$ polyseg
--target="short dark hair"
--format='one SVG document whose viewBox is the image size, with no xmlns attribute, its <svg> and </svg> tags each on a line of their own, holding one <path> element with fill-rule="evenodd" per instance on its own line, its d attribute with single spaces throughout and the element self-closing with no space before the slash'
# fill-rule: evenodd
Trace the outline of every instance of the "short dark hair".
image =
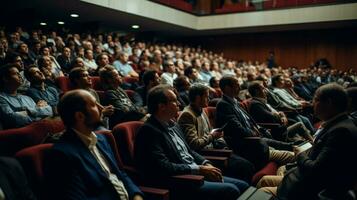
<svg viewBox="0 0 357 200">
<path fill-rule="evenodd" d="M 10 77 L 9 76 L 10 69 L 14 67 L 17 68 L 17 65 L 13 63 L 8 63 L 10 64 L 6 64 L 0 67 L 0 87 L 1 91 L 3 89 L 5 84 L 4 82 L 4 78 Z"/>
<path fill-rule="evenodd" d="M 202 96 L 205 92 L 209 90 L 210 89 L 206 86 L 202 84 L 195 84 L 191 86 L 189 90 L 189 99 L 190 103 L 193 103 L 195 100 L 197 96 Z"/>
<path fill-rule="evenodd" d="M 99 69 L 99 73 L 100 81 L 102 84 L 104 88 L 108 88 L 108 80 L 112 79 L 112 76 L 111 72 L 115 70 L 116 70 L 113 66 L 109 65 L 105 65 L 105 66 Z"/>
<path fill-rule="evenodd" d="M 58 111 L 59 114 L 64 124 L 67 128 L 70 128 L 74 126 L 75 122 L 75 113 L 78 112 L 82 112 L 85 114 L 87 113 L 86 108 L 86 102 L 84 97 L 83 96 L 83 92 L 88 92 L 84 90 L 74 90 L 70 91 L 63 95 L 57 107 Z"/>
<path fill-rule="evenodd" d="M 39 68 L 35 65 L 34 64 L 30 65 L 27 69 L 24 70 L 24 75 L 27 80 L 31 82 L 32 80 L 32 74 L 30 74 L 30 69 L 35 68 Z"/>
<path fill-rule="evenodd" d="M 210 86 L 213 87 L 217 78 L 214 76 L 210 78 L 209 83 Z"/>
<path fill-rule="evenodd" d="M 347 88 L 346 91 L 348 95 L 348 97 L 350 100 L 349 105 L 350 103 L 350 105 L 353 110 L 357 110 L 357 87 L 349 87 L 351 88 Z"/>
<path fill-rule="evenodd" d="M 43 58 L 46 56 L 40 56 L 37 61 L 38 66 L 40 69 L 44 67 L 45 63 L 45 59 Z"/>
<path fill-rule="evenodd" d="M 281 74 L 276 74 L 278 75 L 274 75 L 271 79 L 271 85 L 274 87 L 278 86 L 277 85 L 277 83 L 282 76 Z"/>
<path fill-rule="evenodd" d="M 191 66 L 187 68 L 184 70 L 184 75 L 188 77 L 193 73 L 193 71 L 194 67 Z"/>
<path fill-rule="evenodd" d="M 262 82 L 260 81 L 252 81 L 248 86 L 248 91 L 252 97 L 256 97 L 257 94 L 261 87 L 260 86 Z"/>
<path fill-rule="evenodd" d="M 230 86 L 232 86 L 236 78 L 233 76 L 225 76 L 223 77 L 222 77 L 219 83 L 219 86 L 222 91 L 224 91 L 225 87 Z"/>
<path fill-rule="evenodd" d="M 331 83 L 322 86 L 317 89 L 315 93 L 314 99 L 319 101 L 320 102 L 326 102 L 331 101 L 331 102 L 339 112 L 344 112 L 347 110 L 348 106 L 348 97 L 347 93 L 342 86 L 339 85 L 335 83 Z"/>
<path fill-rule="evenodd" d="M 74 86 L 77 86 L 76 80 L 80 79 L 82 71 L 83 72 L 84 72 L 88 71 L 84 68 L 80 67 L 76 67 L 72 69 L 71 70 L 68 76 L 71 84 Z"/>
<path fill-rule="evenodd" d="M 150 81 L 154 80 L 155 78 L 156 73 L 157 75 L 157 71 L 153 70 L 147 70 L 149 71 L 145 71 L 142 78 L 143 83 L 145 86 L 149 85 Z"/>
<path fill-rule="evenodd" d="M 178 77 L 173 81 L 174 88 L 175 87 L 178 91 L 182 91 L 184 88 L 184 81 L 189 78 L 183 75 L 182 75 Z"/>
<path fill-rule="evenodd" d="M 147 98 L 147 105 L 148 113 L 153 114 L 154 114 L 157 112 L 159 104 L 165 104 L 169 101 L 168 100 L 166 95 L 167 91 L 171 90 L 173 91 L 172 87 L 168 85 L 158 85 L 149 90 L 149 92 Z"/>
</svg>

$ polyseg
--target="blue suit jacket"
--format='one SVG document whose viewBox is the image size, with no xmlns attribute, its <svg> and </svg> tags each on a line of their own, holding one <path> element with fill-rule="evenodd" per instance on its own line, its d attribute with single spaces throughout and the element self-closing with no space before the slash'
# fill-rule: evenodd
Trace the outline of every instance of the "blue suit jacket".
<svg viewBox="0 0 357 200">
<path fill-rule="evenodd" d="M 47 185 L 51 199 L 60 199 L 64 200 L 69 199 L 73 200 L 75 199 L 82 200 L 89 199 L 104 200 L 119 199 L 118 195 L 113 186 L 100 166 L 95 158 L 73 130 L 67 130 L 64 134 L 60 141 L 53 146 L 46 156 L 45 170 L 47 181 Z M 130 200 L 136 194 L 142 194 L 138 187 L 137 187 L 125 173 L 120 171 L 111 148 L 105 137 L 102 135 L 97 135 L 97 147 L 107 161 L 113 173 L 117 175 L 118 179 L 122 181 L 129 195 Z"/>
</svg>

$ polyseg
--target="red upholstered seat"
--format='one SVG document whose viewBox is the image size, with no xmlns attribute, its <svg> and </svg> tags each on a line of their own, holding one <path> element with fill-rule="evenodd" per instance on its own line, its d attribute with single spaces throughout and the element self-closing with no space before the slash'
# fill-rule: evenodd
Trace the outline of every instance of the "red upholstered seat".
<svg viewBox="0 0 357 200">
<path fill-rule="evenodd" d="M 314 4 L 315 2 L 315 0 L 297 0 L 297 4 L 299 5 L 303 5 Z"/>
<path fill-rule="evenodd" d="M 67 76 L 63 76 L 61 77 L 57 77 L 55 81 L 57 85 L 62 91 L 64 93 L 72 89 L 73 86 L 72 86 L 68 77 Z"/>
<path fill-rule="evenodd" d="M 64 130 L 64 126 L 61 120 L 58 119 L 54 120 L 42 120 L 21 128 L 9 129 L 0 131 L 0 155 L 5 156 L 12 156 L 18 151 L 24 148 L 43 143 L 46 137 L 50 134 L 56 133 L 60 132 Z"/>
<path fill-rule="evenodd" d="M 263 176 L 268 175 L 276 175 L 277 169 L 278 169 L 278 165 L 274 162 L 269 162 L 267 165 L 257 172 L 255 174 L 252 178 L 252 185 L 256 185 Z"/>
<path fill-rule="evenodd" d="M 100 78 L 97 76 L 91 76 L 92 87 L 94 90 L 98 90 L 100 91 L 104 90 L 101 83 Z"/>
<path fill-rule="evenodd" d="M 16 157 L 20 162 L 24 169 L 25 173 L 26 173 L 29 180 L 29 183 L 33 191 L 38 198 L 39 199 L 48 199 L 49 195 L 49 194 L 46 193 L 46 190 L 44 186 L 44 174 L 43 163 L 46 151 L 47 151 L 54 145 L 52 144 L 40 144 L 38 145 L 26 148 L 16 153 Z"/>
<path fill-rule="evenodd" d="M 120 153 L 124 163 L 129 166 L 134 165 L 134 159 L 133 161 L 134 155 L 134 143 L 136 135 L 138 130 L 143 124 L 143 122 L 139 121 L 131 121 L 129 122 L 121 123 L 117 125 L 113 128 L 113 132 L 114 136 L 115 137 L 118 144 Z"/>
<path fill-rule="evenodd" d="M 136 83 L 140 80 L 138 78 L 132 77 L 124 77 L 123 80 L 125 83 Z"/>
</svg>

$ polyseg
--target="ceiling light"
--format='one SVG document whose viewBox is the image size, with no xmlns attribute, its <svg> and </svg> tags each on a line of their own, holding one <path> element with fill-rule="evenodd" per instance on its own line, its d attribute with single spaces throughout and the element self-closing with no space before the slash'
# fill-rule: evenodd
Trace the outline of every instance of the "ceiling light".
<svg viewBox="0 0 357 200">
<path fill-rule="evenodd" d="M 41 22 L 40 25 L 42 26 L 46 26 L 48 24 L 44 22 Z"/>
<path fill-rule="evenodd" d="M 73 13 L 69 15 L 74 18 L 78 18 L 80 16 L 77 14 Z"/>
<path fill-rule="evenodd" d="M 60 25 L 64 25 L 65 23 L 62 21 L 61 21 L 56 22 Z"/>
<path fill-rule="evenodd" d="M 138 25 L 132 25 L 132 28 L 135 29 L 139 29 L 141 27 Z"/>
</svg>

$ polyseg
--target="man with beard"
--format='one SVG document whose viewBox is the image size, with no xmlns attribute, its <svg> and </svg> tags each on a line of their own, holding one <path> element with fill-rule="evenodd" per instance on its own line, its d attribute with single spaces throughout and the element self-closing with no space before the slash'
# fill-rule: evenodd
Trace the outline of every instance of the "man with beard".
<svg viewBox="0 0 357 200">
<path fill-rule="evenodd" d="M 48 105 L 46 101 L 41 100 L 36 103 L 28 96 L 19 94 L 17 91 L 22 84 L 23 80 L 21 75 L 16 64 L 8 64 L 0 67 L 0 117 L 1 121 L 5 127 L 3 128 L 12 128 L 21 127 L 29 124 L 33 122 L 33 121 L 37 121 L 43 118 L 48 117 L 53 115 L 52 108 Z"/>
<path fill-rule="evenodd" d="M 143 194 L 124 172 L 120 171 L 116 163 L 114 154 L 108 142 L 104 136 L 93 132 L 100 124 L 101 109 L 96 102 L 95 98 L 86 90 L 74 90 L 65 94 L 60 101 L 58 107 L 58 111 L 66 128 L 66 130 L 59 141 L 52 147 L 48 153 L 48 158 L 45 163 L 45 167 L 50 193 L 53 199 L 86 199 L 109 200 L 119 199 L 124 200 L 143 200 Z"/>
</svg>

